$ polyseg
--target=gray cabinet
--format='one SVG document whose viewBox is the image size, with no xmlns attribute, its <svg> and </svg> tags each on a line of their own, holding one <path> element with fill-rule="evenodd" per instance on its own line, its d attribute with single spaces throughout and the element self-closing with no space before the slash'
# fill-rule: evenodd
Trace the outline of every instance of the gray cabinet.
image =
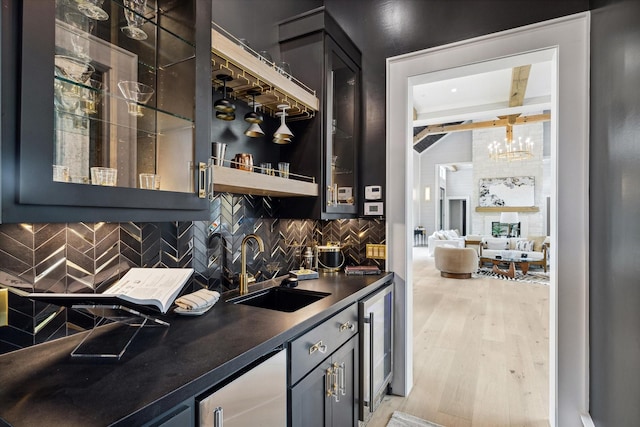
<svg viewBox="0 0 640 427">
<path fill-rule="evenodd" d="M 291 426 L 341 426 L 357 425 L 358 414 L 359 386 L 358 314 L 357 305 L 355 303 L 329 318 L 290 343 L 290 412 Z"/>
<path fill-rule="evenodd" d="M 358 394 L 358 352 L 357 337 L 353 337 L 339 349 L 321 363 L 299 382 L 291 388 L 291 426 L 316 426 L 320 427 L 331 426 L 356 426 L 358 421 L 358 410 L 357 406 Z"/>
<path fill-rule="evenodd" d="M 193 0 L 176 3 L 169 0 L 83 2 L 72 0 L 8 0 L 3 2 L 2 29 L 2 152 L 2 222 L 47 222 L 147 220 L 151 221 L 200 219 L 207 216 L 206 180 L 199 164 L 206 166 L 209 156 L 211 110 L 210 33 L 211 1 Z"/>
<path fill-rule="evenodd" d="M 294 74 L 314 88 L 319 88 L 320 109 L 313 119 L 303 122 L 292 122 L 290 126 L 298 142 L 282 148 L 282 156 L 310 174 L 317 176 L 320 184 L 319 197 L 314 201 L 290 202 L 285 210 L 288 215 L 304 218 L 334 219 L 355 217 L 358 213 L 360 195 L 359 186 L 358 154 L 361 148 L 361 54 L 359 50 L 333 18 L 322 7 L 279 23 L 279 39 L 281 55 L 284 61 L 290 63 Z"/>
</svg>

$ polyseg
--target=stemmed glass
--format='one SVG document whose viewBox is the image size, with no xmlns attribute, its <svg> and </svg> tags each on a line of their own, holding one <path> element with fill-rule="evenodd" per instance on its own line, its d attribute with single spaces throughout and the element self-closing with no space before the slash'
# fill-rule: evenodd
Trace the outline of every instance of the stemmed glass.
<svg viewBox="0 0 640 427">
<path fill-rule="evenodd" d="M 92 19 L 99 20 L 103 21 L 108 19 L 109 15 L 101 7 L 104 1 L 105 0 L 77 0 L 78 4 L 78 10 L 88 17 Z"/>
<path fill-rule="evenodd" d="M 106 90 L 106 85 L 102 82 L 94 79 L 90 79 L 84 84 L 89 87 L 82 88 L 81 97 L 81 107 L 84 112 L 88 114 L 94 114 L 98 113 L 97 106 L 102 96 L 104 90 Z"/>
<path fill-rule="evenodd" d="M 70 38 L 74 53 L 77 58 L 84 60 L 90 60 L 89 49 L 90 43 L 87 37 L 87 33 L 92 33 L 95 27 L 95 20 L 88 18 L 85 14 L 73 12 L 69 12 L 65 14 L 65 19 L 67 23 L 74 27 L 74 30 L 70 31 Z"/>
<path fill-rule="evenodd" d="M 124 7 L 125 5 L 124 13 L 128 25 L 121 28 L 127 37 L 137 40 L 146 40 L 148 36 L 145 31 L 141 29 L 141 28 L 145 21 L 144 14 L 147 1 L 145 0 L 124 0 Z"/>
<path fill-rule="evenodd" d="M 276 107 L 283 111 L 275 114 L 281 117 L 281 125 L 276 131 L 274 135 L 273 142 L 277 144 L 289 144 L 293 135 L 292 131 L 288 127 L 285 122 L 286 110 L 290 108 L 288 104 L 281 104 Z"/>
<path fill-rule="evenodd" d="M 129 115 L 130 114 L 137 117 L 143 116 L 142 107 L 140 104 L 145 105 L 154 93 L 154 89 L 147 85 L 133 81 L 122 81 L 118 83 L 118 88 L 127 101 Z"/>
</svg>

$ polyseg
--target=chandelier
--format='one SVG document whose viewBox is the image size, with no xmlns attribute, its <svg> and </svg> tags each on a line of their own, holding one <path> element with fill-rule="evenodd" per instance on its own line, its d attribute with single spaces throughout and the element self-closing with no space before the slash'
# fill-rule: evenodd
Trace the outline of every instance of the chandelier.
<svg viewBox="0 0 640 427">
<path fill-rule="evenodd" d="M 529 138 L 523 141 L 520 136 L 517 141 L 513 139 L 513 129 L 511 125 L 506 125 L 506 137 L 504 143 L 502 143 L 495 141 L 489 144 L 488 149 L 490 159 L 497 161 L 497 160 L 516 161 L 525 160 L 533 157 L 533 141 Z"/>
</svg>

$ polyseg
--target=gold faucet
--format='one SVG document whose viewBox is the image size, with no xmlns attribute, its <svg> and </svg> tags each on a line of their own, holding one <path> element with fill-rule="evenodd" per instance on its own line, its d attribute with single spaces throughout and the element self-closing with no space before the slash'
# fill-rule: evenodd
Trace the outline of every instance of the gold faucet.
<svg viewBox="0 0 640 427">
<path fill-rule="evenodd" d="M 248 293 L 249 276 L 246 269 L 246 244 L 251 238 L 255 239 L 258 244 L 259 249 L 259 253 L 264 251 L 264 243 L 262 239 L 258 235 L 254 234 L 247 234 L 243 239 L 241 245 L 241 269 L 239 289 L 239 294 L 243 295 Z"/>
</svg>

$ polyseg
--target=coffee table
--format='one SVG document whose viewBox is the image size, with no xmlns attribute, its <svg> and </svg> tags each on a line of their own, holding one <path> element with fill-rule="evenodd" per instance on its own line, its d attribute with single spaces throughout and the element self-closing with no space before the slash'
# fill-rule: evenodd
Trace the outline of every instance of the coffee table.
<svg viewBox="0 0 640 427">
<path fill-rule="evenodd" d="M 513 279 L 515 276 L 516 265 L 519 267 L 523 274 L 527 274 L 530 264 L 529 264 L 531 260 L 527 258 L 520 258 L 522 257 L 512 258 L 499 256 L 495 256 L 490 258 L 493 265 L 492 271 L 497 274 L 499 274 Z M 497 267 L 502 263 L 508 263 L 509 267 L 508 270 L 504 270 Z"/>
</svg>

